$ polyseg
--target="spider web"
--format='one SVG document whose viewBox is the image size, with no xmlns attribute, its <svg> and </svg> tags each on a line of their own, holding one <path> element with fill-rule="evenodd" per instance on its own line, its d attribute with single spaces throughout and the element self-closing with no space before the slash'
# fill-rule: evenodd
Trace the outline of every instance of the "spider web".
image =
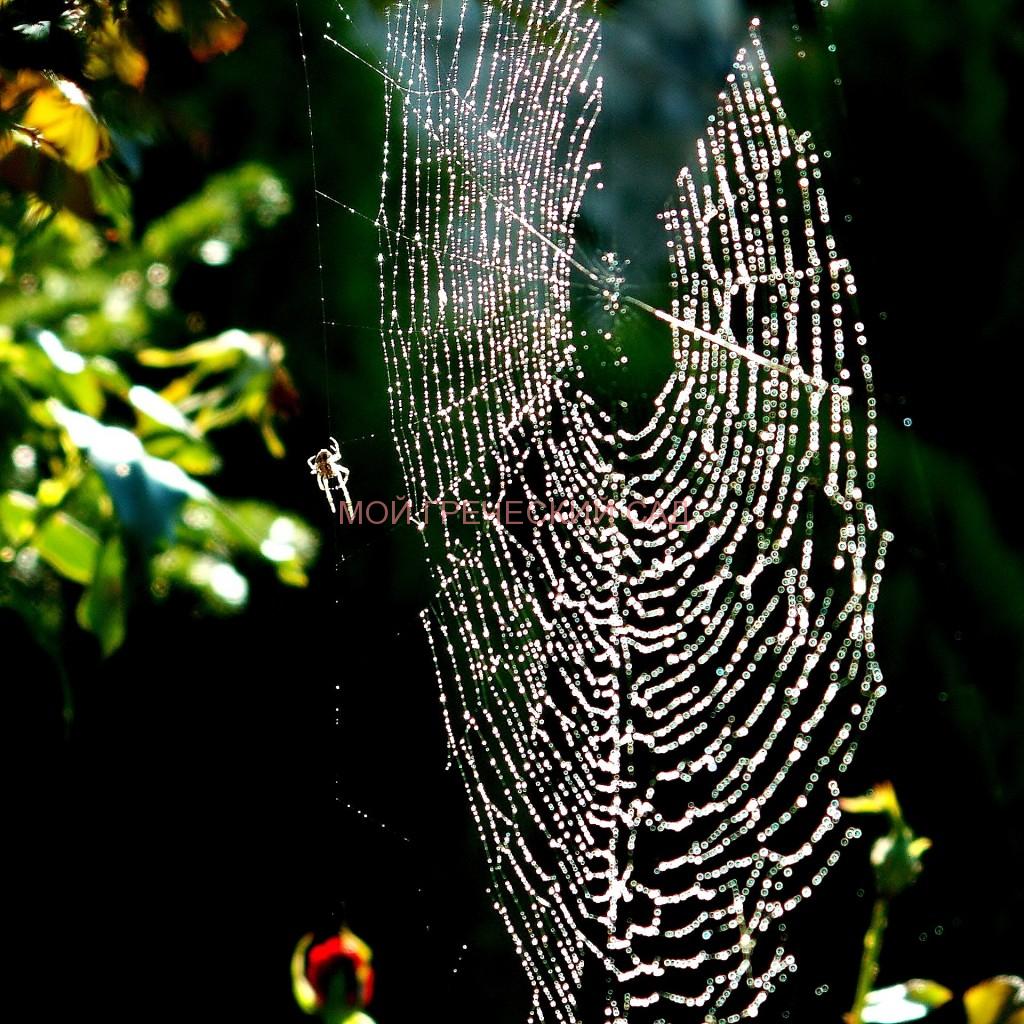
<svg viewBox="0 0 1024 1024">
<path fill-rule="evenodd" d="M 692 166 L 678 175 L 678 202 L 661 216 L 671 277 L 671 302 L 664 310 L 622 293 L 620 279 L 579 259 L 575 234 L 588 185 L 599 169 L 586 154 L 601 104 L 598 20 L 591 5 L 577 0 L 398 5 L 389 10 L 385 66 L 387 132 L 380 209 L 381 319 L 395 444 L 413 509 L 435 502 L 613 504 L 647 510 L 686 507 L 682 522 L 660 515 L 554 516 L 541 523 L 500 521 L 466 529 L 456 516 L 423 528 L 437 595 L 424 619 L 437 667 L 445 725 L 493 876 L 493 895 L 532 985 L 534 1021 L 734 1021 L 754 1014 L 795 962 L 779 944 L 776 923 L 821 883 L 848 837 L 839 824 L 838 787 L 882 689 L 871 635 L 886 540 L 867 497 L 876 467 L 873 384 L 850 266 L 838 253 L 814 145 L 789 126 L 754 24 L 750 47 L 739 53 Z M 660 322 L 673 367 L 638 425 L 587 392 L 571 290 L 582 279 L 597 288 L 611 311 L 627 305 Z"/>
</svg>

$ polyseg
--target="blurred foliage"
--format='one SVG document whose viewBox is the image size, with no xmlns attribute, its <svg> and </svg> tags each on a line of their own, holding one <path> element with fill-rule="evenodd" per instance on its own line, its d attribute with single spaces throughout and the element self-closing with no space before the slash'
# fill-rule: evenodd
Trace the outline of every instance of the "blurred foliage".
<svg viewBox="0 0 1024 1024">
<path fill-rule="evenodd" d="M 845 1017 L 847 1024 L 900 1024 L 920 1019 L 953 1001 L 955 995 L 949 988 L 934 981 L 917 979 L 879 989 L 872 988 L 878 975 L 882 939 L 888 923 L 889 900 L 906 890 L 922 871 L 921 855 L 932 846 L 931 840 L 915 835 L 905 819 L 893 785 L 887 781 L 876 786 L 864 796 L 840 799 L 840 807 L 845 813 L 883 815 L 889 825 L 887 833 L 876 840 L 871 849 L 870 860 L 875 873 L 876 897 L 871 922 L 864 938 L 864 949 L 853 1008 Z M 989 979 L 970 988 L 963 996 L 962 1006 L 967 1024 L 1024 1024 L 1024 981 L 1016 977 L 1002 976 Z"/>
<path fill-rule="evenodd" d="M 853 1006 L 846 1018 L 848 1024 L 882 1024 L 886 1020 L 911 1020 L 932 1005 L 940 1005 L 948 1000 L 944 989 L 929 982 L 916 982 L 883 990 L 873 990 L 878 976 L 882 941 L 888 922 L 890 900 L 911 886 L 921 872 L 921 855 L 932 846 L 929 839 L 915 835 L 906 822 L 892 783 L 887 781 L 876 786 L 864 796 L 840 799 L 840 809 L 847 813 L 885 816 L 889 829 L 871 847 L 870 860 L 874 870 L 876 894 L 870 924 L 864 937 L 863 950 Z M 898 1004 L 913 1016 L 899 1016 Z"/>
<path fill-rule="evenodd" d="M 222 500 L 200 478 L 214 476 L 222 465 L 213 434 L 244 421 L 255 424 L 273 457 L 285 453 L 274 422 L 297 411 L 298 396 L 284 365 L 284 344 L 271 335 L 231 328 L 202 341 L 203 317 L 176 309 L 174 285 L 190 264 L 223 265 L 257 232 L 272 228 L 291 208 L 284 183 L 264 165 L 248 164 L 210 178 L 198 193 L 150 222 L 136 239 L 130 182 L 161 101 L 142 94 L 150 69 L 142 29 L 179 33 L 195 59 L 203 61 L 236 48 L 245 34 L 245 24 L 223 0 L 128 5 L 100 3 L 0 3 L 4 48 L 0 55 L 0 326 L 0 604 L 21 613 L 40 645 L 60 659 L 60 638 L 71 617 L 110 655 L 124 642 L 129 603 L 143 594 L 160 601 L 174 588 L 191 590 L 206 609 L 227 614 L 245 608 L 249 590 L 244 566 L 263 562 L 286 584 L 302 586 L 318 542 L 304 522 L 258 500 Z"/>
</svg>

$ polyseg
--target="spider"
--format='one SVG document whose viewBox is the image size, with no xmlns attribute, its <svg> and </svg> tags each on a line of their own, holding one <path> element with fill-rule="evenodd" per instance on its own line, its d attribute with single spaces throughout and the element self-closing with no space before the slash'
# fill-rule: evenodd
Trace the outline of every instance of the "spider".
<svg viewBox="0 0 1024 1024">
<path fill-rule="evenodd" d="M 319 488 L 325 493 L 332 513 L 336 512 L 333 490 L 340 491 L 351 519 L 355 519 L 347 484 L 350 473 L 349 469 L 341 464 L 341 456 L 339 442 L 331 436 L 332 450 L 323 448 L 307 460 L 310 472 L 316 476 Z"/>
</svg>

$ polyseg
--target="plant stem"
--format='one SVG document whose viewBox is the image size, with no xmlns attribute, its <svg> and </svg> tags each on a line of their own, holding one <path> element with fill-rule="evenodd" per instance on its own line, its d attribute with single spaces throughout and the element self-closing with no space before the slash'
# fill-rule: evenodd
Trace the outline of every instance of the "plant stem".
<svg viewBox="0 0 1024 1024">
<path fill-rule="evenodd" d="M 878 975 L 880 954 L 883 935 L 887 924 L 888 910 L 888 898 L 879 895 L 875 901 L 870 925 L 864 937 L 864 947 L 853 1008 L 847 1018 L 849 1024 L 862 1024 L 862 1012 L 868 995 L 873 988 Z"/>
</svg>

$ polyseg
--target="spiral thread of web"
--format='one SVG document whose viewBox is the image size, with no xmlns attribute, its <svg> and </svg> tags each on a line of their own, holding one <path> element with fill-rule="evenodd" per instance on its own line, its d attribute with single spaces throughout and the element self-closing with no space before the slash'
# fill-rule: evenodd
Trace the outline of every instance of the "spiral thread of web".
<svg viewBox="0 0 1024 1024">
<path fill-rule="evenodd" d="M 381 311 L 395 442 L 413 509 L 447 501 L 567 511 L 465 528 L 460 516 L 436 517 L 423 536 L 437 591 L 427 622 L 453 760 L 461 771 L 492 874 L 492 893 L 529 977 L 535 1020 L 734 1020 L 753 1015 L 795 964 L 778 942 L 777 922 L 823 880 L 852 833 L 839 825 L 838 785 L 883 689 L 871 633 L 887 539 L 868 500 L 877 458 L 872 380 L 850 267 L 838 254 L 814 143 L 791 131 L 754 26 L 750 49 L 739 53 L 692 169 L 680 172 L 677 203 L 662 215 L 672 280 L 671 308 L 659 311 L 674 365 L 642 428 L 626 428 L 584 391 L 570 297 L 577 220 L 595 165 L 587 164 L 587 144 L 600 111 L 599 24 L 589 3 L 520 1 L 453 8 L 401 4 L 390 11 L 386 70 L 388 127 L 381 204 Z"/>
</svg>

